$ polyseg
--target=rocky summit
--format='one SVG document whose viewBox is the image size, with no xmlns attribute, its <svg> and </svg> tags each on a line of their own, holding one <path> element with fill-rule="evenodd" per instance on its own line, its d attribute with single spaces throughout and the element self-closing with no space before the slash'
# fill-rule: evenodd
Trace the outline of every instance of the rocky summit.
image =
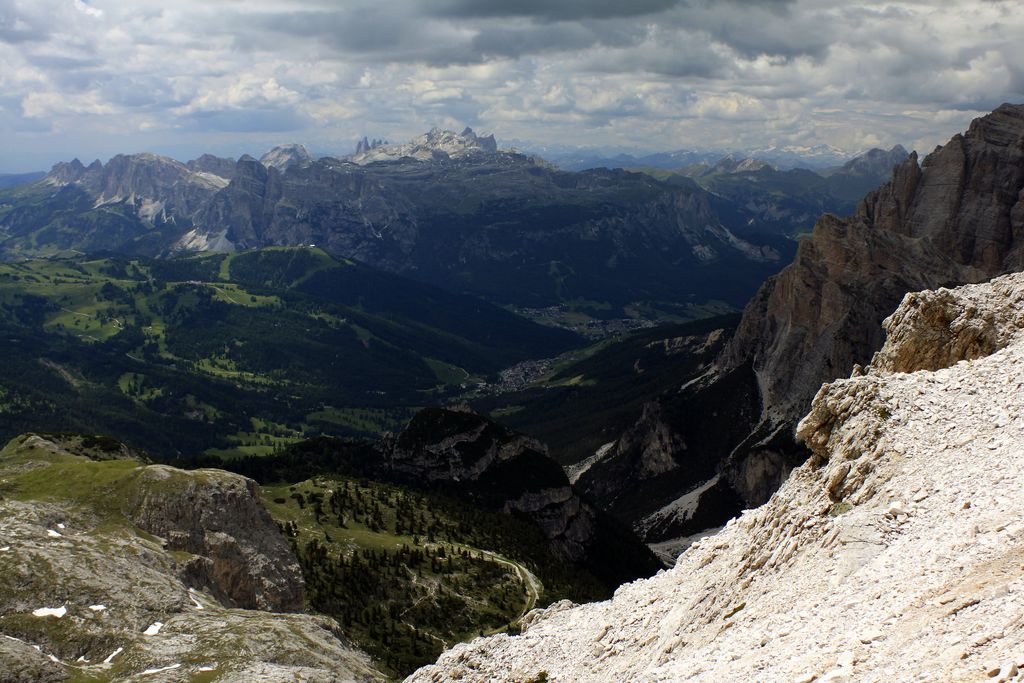
<svg viewBox="0 0 1024 683">
<path fill-rule="evenodd" d="M 356 163 L 365 164 L 381 161 L 394 161 L 407 158 L 423 161 L 495 154 L 498 150 L 494 135 L 480 136 L 467 126 L 461 133 L 435 128 L 405 144 L 387 144 L 375 139 L 371 144 L 364 138 L 357 147 L 356 153 L 350 159 Z"/>
<path fill-rule="evenodd" d="M 12 440 L 0 455 L 0 679 L 16 683 L 73 680 L 155 680 L 287 681 L 304 680 L 372 681 L 383 679 L 365 656 L 347 644 L 333 620 L 302 614 L 304 585 L 301 569 L 289 545 L 260 501 L 253 481 L 221 470 L 184 471 L 149 463 L 110 438 L 29 434 Z"/>
<path fill-rule="evenodd" d="M 260 159 L 260 163 L 267 167 L 271 167 L 275 168 L 279 171 L 284 171 L 292 166 L 304 164 L 311 162 L 314 159 L 305 146 L 298 144 L 283 144 L 274 147 L 263 155 Z"/>
<path fill-rule="evenodd" d="M 456 647 L 408 679 L 412 682 L 465 681 L 830 681 L 1017 681 L 1024 666 L 1024 518 L 1024 417 L 1024 275 L 1014 273 L 986 284 L 909 294 L 885 323 L 888 340 L 867 368 L 820 388 L 797 433 L 813 454 L 764 505 L 730 521 L 722 531 L 688 547 L 671 570 L 620 588 L 612 600 L 583 606 L 561 603 L 528 616 L 521 635 L 484 638 Z"/>
</svg>

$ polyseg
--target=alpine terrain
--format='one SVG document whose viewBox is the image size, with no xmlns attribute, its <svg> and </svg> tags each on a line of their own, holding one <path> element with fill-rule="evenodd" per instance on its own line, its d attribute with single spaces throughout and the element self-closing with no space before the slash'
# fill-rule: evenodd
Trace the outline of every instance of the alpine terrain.
<svg viewBox="0 0 1024 683">
<path fill-rule="evenodd" d="M 1024 662 L 1024 565 L 1020 562 L 1024 544 L 1024 460 L 1024 401 L 1024 276 L 1015 273 L 981 285 L 908 294 L 885 323 L 888 340 L 868 367 L 820 388 L 796 434 L 813 454 L 762 507 L 744 512 L 720 532 L 690 546 L 669 571 L 619 588 L 612 600 L 583 606 L 562 603 L 528 615 L 519 636 L 500 635 L 457 646 L 408 681 L 668 681 L 987 681 L 1019 681 Z"/>
<path fill-rule="evenodd" d="M 687 536 L 723 523 L 743 508 L 763 503 L 810 453 L 794 439 L 794 429 L 820 385 L 867 363 L 884 341 L 881 323 L 909 290 L 980 281 L 1024 267 L 1021 238 L 1024 215 L 1020 198 L 1024 185 L 1024 105 L 1004 105 L 920 161 L 914 153 L 895 169 L 889 182 L 866 196 L 851 217 L 821 216 L 809 237 L 801 240 L 794 262 L 765 284 L 744 311 L 739 326 L 713 362 L 677 379 L 676 387 L 645 408 L 642 418 L 589 463 L 576 482 L 583 492 L 643 533 L 649 542 L 680 540 L 674 547 L 685 546 Z"/>
<path fill-rule="evenodd" d="M 258 160 L 247 155 L 235 160 L 206 155 L 185 164 L 156 154 L 118 155 L 105 163 L 59 163 L 40 181 L 0 192 L 0 253 L 7 258 L 105 252 L 129 256 L 161 257 L 199 251 L 236 251 L 273 246 L 317 246 L 338 257 L 522 310 L 556 307 L 588 318 L 701 317 L 707 308 L 738 307 L 792 254 L 793 241 L 773 233 L 742 236 L 744 221 L 725 221 L 709 193 L 693 183 L 666 183 L 647 175 L 605 170 L 563 172 L 538 158 L 499 149 L 493 137 L 435 129 L 405 144 L 361 144 L 356 155 L 315 159 L 302 145 L 279 145 Z"/>
</svg>

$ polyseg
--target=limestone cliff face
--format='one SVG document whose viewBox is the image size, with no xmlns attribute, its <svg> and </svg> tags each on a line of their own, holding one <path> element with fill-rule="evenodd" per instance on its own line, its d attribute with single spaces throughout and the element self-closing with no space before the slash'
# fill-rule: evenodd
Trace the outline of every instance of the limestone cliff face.
<svg viewBox="0 0 1024 683">
<path fill-rule="evenodd" d="M 1024 362 L 1024 274 L 1013 274 L 986 284 L 908 295 L 887 322 L 888 340 L 867 370 L 821 387 L 796 433 L 814 453 L 761 508 L 745 512 L 718 533 L 689 547 L 668 572 L 620 588 L 611 601 L 575 607 L 562 603 L 526 616 L 522 635 L 485 637 L 454 648 L 409 681 L 522 681 L 543 676 L 552 681 L 700 681 L 1018 680 L 1024 661 L 1024 568 L 1019 560 L 1024 547 Z"/>
<path fill-rule="evenodd" d="M 883 342 L 881 322 L 907 292 L 944 285 L 976 282 L 1024 267 L 1024 106 L 1004 105 L 991 114 L 974 121 L 965 135 L 958 135 L 926 157 L 919 167 L 916 153 L 895 169 L 892 180 L 863 199 L 856 214 L 846 219 L 823 215 L 810 238 L 802 241 L 793 264 L 769 281 L 746 310 L 739 329 L 721 359 L 725 369 L 752 362 L 760 389 L 763 408 L 762 423 L 772 426 L 767 432 L 790 427 L 805 410 L 821 383 L 848 373 L 855 363 L 866 363 Z M 757 443 L 734 455 L 734 473 L 749 457 L 759 458 Z M 764 500 L 734 475 L 732 480 L 749 503 Z"/>
<path fill-rule="evenodd" d="M 469 412 L 429 409 L 420 412 L 386 451 L 388 478 L 427 481 L 445 489 L 458 490 L 460 497 L 466 497 L 476 504 L 510 513 L 521 513 L 537 523 L 551 540 L 555 549 L 568 560 L 579 561 L 585 559 L 587 546 L 594 532 L 594 511 L 583 504 L 572 490 L 562 469 L 547 456 L 545 447 L 537 441 Z"/>
<path fill-rule="evenodd" d="M 891 181 L 864 197 L 855 214 L 845 219 L 826 214 L 818 220 L 811 235 L 801 241 L 793 263 L 765 283 L 745 309 L 740 326 L 717 360 L 717 371 L 693 381 L 681 377 L 682 390 L 661 400 L 661 413 L 670 417 L 647 436 L 668 445 L 663 453 L 694 474 L 680 478 L 671 494 L 684 497 L 710 480 L 711 474 L 696 464 L 712 459 L 721 478 L 718 485 L 743 506 L 762 504 L 808 454 L 793 438 L 794 427 L 822 383 L 847 374 L 858 364 L 865 365 L 885 340 L 882 321 L 909 291 L 977 282 L 1024 267 L 1024 105 L 1003 105 L 991 114 L 974 121 L 966 133 L 955 137 L 920 161 L 915 153 L 894 169 Z M 641 499 L 650 486 L 635 477 L 612 477 L 604 482 L 590 482 L 587 489 L 614 488 Z M 689 443 L 705 425 L 715 423 L 716 443 L 680 452 L 671 433 Z M 665 504 L 666 491 L 656 489 L 648 504 L 627 512 L 626 519 L 636 524 Z M 753 392 L 737 391 L 733 402 L 720 400 L 729 387 L 754 387 Z M 646 439 L 631 432 L 623 437 L 622 444 Z"/>
<path fill-rule="evenodd" d="M 728 368 L 752 360 L 761 387 L 766 419 L 790 422 L 803 413 L 819 384 L 849 371 L 854 363 L 866 363 L 882 343 L 881 321 L 907 292 L 946 284 L 975 282 L 1024 267 L 1024 106 L 1005 105 L 992 114 L 973 122 L 965 136 L 958 135 L 919 164 L 915 153 L 895 170 L 892 181 L 865 197 L 854 216 L 844 219 L 823 215 L 810 238 L 802 242 L 794 262 L 770 282 L 746 311 L 738 331 L 722 359 Z"/>
<path fill-rule="evenodd" d="M 76 160 L 56 165 L 42 182 L 54 186 L 75 185 L 85 190 L 98 206 L 109 204 L 125 204 L 143 221 L 149 223 L 183 220 L 187 223 L 195 212 L 228 184 L 228 179 L 205 170 L 211 167 L 211 160 L 224 162 L 208 155 L 194 162 L 191 167 L 169 158 L 151 153 L 117 154 L 105 164 L 96 161 L 86 167 Z"/>
</svg>

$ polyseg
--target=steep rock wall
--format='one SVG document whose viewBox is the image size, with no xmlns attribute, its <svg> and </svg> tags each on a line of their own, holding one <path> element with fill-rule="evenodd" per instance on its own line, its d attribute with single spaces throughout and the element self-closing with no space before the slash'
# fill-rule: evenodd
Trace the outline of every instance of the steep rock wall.
<svg viewBox="0 0 1024 683">
<path fill-rule="evenodd" d="M 1024 294 L 1024 275 L 1011 275 L 983 285 L 907 296 L 887 324 L 890 339 L 866 373 L 822 386 L 797 433 L 814 453 L 766 504 L 731 521 L 723 531 L 688 548 L 670 571 L 621 587 L 611 601 L 576 607 L 564 603 L 530 614 L 520 637 L 496 636 L 456 647 L 409 681 L 506 681 L 535 679 L 543 674 L 551 681 L 690 681 L 1015 680 L 1024 661 L 1024 512 L 1024 332 L 1017 303 Z M 975 326 L 946 324 L 947 334 L 913 334 L 932 325 L 922 320 L 923 300 L 942 306 L 950 320 L 979 319 L 998 332 L 982 357 Z"/>
</svg>

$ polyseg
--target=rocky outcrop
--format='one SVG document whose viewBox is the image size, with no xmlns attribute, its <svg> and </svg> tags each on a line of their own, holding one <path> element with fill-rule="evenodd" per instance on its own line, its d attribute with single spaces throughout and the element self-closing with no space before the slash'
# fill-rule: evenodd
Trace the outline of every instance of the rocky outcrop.
<svg viewBox="0 0 1024 683">
<path fill-rule="evenodd" d="M 187 472 L 116 457 L 108 439 L 31 435 L 14 439 L 0 454 L 0 680 L 19 682 L 79 679 L 188 681 L 204 675 L 222 680 L 311 681 L 383 681 L 366 656 L 347 644 L 333 620 L 303 614 L 270 612 L 265 609 L 300 609 L 302 601 L 302 578 L 288 544 L 260 505 L 251 481 L 216 469 Z M 264 609 L 239 609 L 240 604 Z"/>
<path fill-rule="evenodd" d="M 365 135 L 357 144 L 355 152 L 355 156 L 360 156 L 383 145 L 390 144 L 385 140 L 377 139 L 369 140 Z"/>
<path fill-rule="evenodd" d="M 212 174 L 230 181 L 235 175 L 237 160 L 230 158 L 218 157 L 211 154 L 204 154 L 196 159 L 189 161 L 186 165 L 191 172 L 202 172 Z"/>
<path fill-rule="evenodd" d="M 96 160 L 86 168 L 76 159 L 69 163 L 58 163 L 41 182 L 48 185 L 61 186 L 73 185 L 86 191 L 96 207 L 123 203 L 140 221 L 149 224 L 172 222 L 179 219 L 188 222 L 196 211 L 217 192 L 227 185 L 228 179 L 204 169 L 214 157 L 207 155 L 191 163 L 192 168 L 173 159 L 150 153 L 129 154 L 118 154 L 105 164 Z"/>
<path fill-rule="evenodd" d="M 871 368 L 892 372 L 933 371 L 948 367 L 962 360 L 972 360 L 990 355 L 1005 347 L 1024 325 L 1024 301 L 1014 279 L 1003 277 L 988 284 L 906 294 L 898 310 L 882 322 L 887 334 L 887 342 L 871 361 Z"/>
<path fill-rule="evenodd" d="M 249 609 L 298 612 L 302 610 L 304 590 L 301 569 L 290 547 L 259 500 L 259 489 L 252 480 L 218 470 L 199 470 L 182 477 L 181 470 L 153 464 L 140 472 L 126 501 L 126 517 L 139 528 L 165 539 L 167 550 L 188 552 L 194 556 L 182 564 L 180 574 L 190 585 L 206 589 L 224 605 Z"/>
<path fill-rule="evenodd" d="M 267 212 L 282 195 L 281 175 L 275 166 L 267 167 L 249 155 L 244 155 L 237 161 L 235 176 L 225 191 L 220 192 L 198 211 L 194 219 L 197 224 L 215 226 L 215 230 L 191 230 L 177 243 L 180 248 L 199 251 L 206 250 L 231 251 L 239 245 L 259 244 L 270 220 Z"/>
<path fill-rule="evenodd" d="M 480 506 L 527 518 L 539 527 L 551 542 L 553 550 L 564 559 L 583 566 L 610 585 L 653 573 L 660 567 L 654 556 L 627 532 L 618 528 L 602 513 L 581 499 L 570 484 L 562 468 L 547 456 L 546 448 L 539 442 L 465 409 L 426 409 L 419 412 L 396 438 L 384 440 L 379 447 L 381 454 L 380 464 L 369 472 L 386 481 L 394 481 L 418 488 L 431 488 Z M 614 561 L 603 559 L 606 555 L 616 556 Z"/>
<path fill-rule="evenodd" d="M 897 144 L 888 150 L 873 148 L 847 162 L 830 176 L 858 176 L 885 180 L 891 175 L 893 168 L 903 163 L 909 155 L 906 149 L 901 145 Z"/>
<path fill-rule="evenodd" d="M 853 377 L 821 387 L 797 433 L 814 453 L 764 505 L 731 521 L 724 530 L 689 547 L 670 571 L 620 588 L 611 601 L 575 607 L 562 604 L 528 615 L 521 635 L 484 638 L 454 648 L 409 681 L 693 681 L 1016 680 L 1024 651 L 1024 570 L 1019 559 L 1024 547 L 1024 428 L 1024 334 L 1019 308 L 1006 304 L 1024 297 L 1024 275 L 1016 274 L 986 284 L 906 297 L 887 323 L 889 338 L 873 365 Z M 977 325 L 963 324 L 944 335 L 915 333 L 932 329 L 933 315 L 921 301 L 941 302 L 950 319 L 985 320 L 996 333 L 991 355 L 979 356 Z M 901 358 L 901 373 L 889 366 L 892 358 Z"/>
</svg>

